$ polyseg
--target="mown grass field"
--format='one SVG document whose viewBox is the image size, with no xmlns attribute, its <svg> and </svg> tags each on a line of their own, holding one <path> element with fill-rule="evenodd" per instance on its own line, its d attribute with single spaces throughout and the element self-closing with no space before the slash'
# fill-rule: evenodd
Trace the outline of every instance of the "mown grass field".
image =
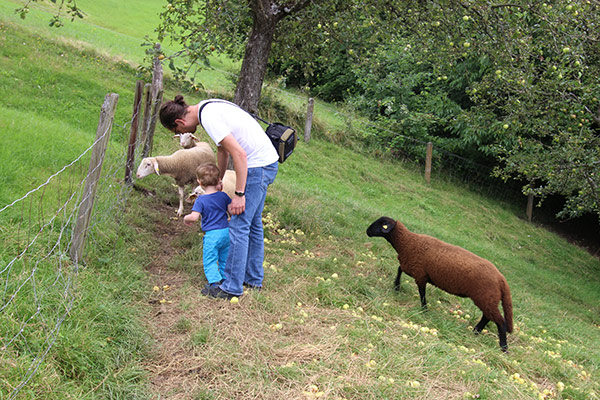
<svg viewBox="0 0 600 400">
<path fill-rule="evenodd" d="M 523 220 L 522 208 L 480 196 L 436 175 L 431 185 L 425 184 L 420 169 L 388 160 L 377 159 L 321 139 L 330 131 L 343 137 L 336 114 L 318 115 L 330 107 L 316 112 L 318 128 L 311 143 L 300 142 L 293 158 L 283 164 L 268 197 L 265 215 L 266 241 L 265 290 L 245 294 L 238 304 L 210 300 L 198 295 L 204 281 L 200 263 L 201 245 L 198 228 L 184 228 L 175 215 L 176 192 L 168 178 L 153 176 L 135 183 L 141 190 L 105 193 L 97 209 L 107 214 L 89 240 L 85 266 L 73 278 L 74 304 L 40 368 L 16 398 L 21 399 L 445 399 L 597 399 L 600 395 L 600 261 L 559 237 Z M 109 8 L 78 2 L 89 14 L 87 20 L 55 31 L 45 27 L 48 15 L 34 10 L 24 23 L 9 13 L 18 3 L 2 0 L 0 26 L 0 177 L 0 207 L 25 194 L 83 151 L 92 142 L 104 94 L 112 91 L 120 95 L 106 169 L 121 163 L 128 132 L 136 77 L 134 64 L 142 59 L 138 41 L 151 26 L 148 12 L 160 8 L 160 1 L 144 2 L 141 12 L 106 18 Z M 470 331 L 481 315 L 473 303 L 428 286 L 429 311 L 422 312 L 413 280 L 404 275 L 399 293 L 391 289 L 397 266 L 394 250 L 383 239 L 366 237 L 365 228 L 382 214 L 397 218 L 409 228 L 463 247 L 492 261 L 506 277 L 512 289 L 516 331 L 508 337 L 509 354 L 500 353 L 495 327 L 477 337 Z M 43 296 L 44 312 L 15 336 L 32 299 L 24 295 L 19 304 L 0 314 L 0 399 L 7 399 L 29 369 L 31 354 L 42 348 L 57 308 L 64 307 L 64 300 L 51 287 L 57 273 L 52 259 L 40 264 L 35 287 Z M 2 268 L 24 234 L 14 233 L 26 224 L 19 214 L 30 213 L 28 206 L 22 204 L 0 215 Z M 48 210 L 73 179 L 54 185 L 39 202 Z M 161 127 L 157 133 L 154 153 L 170 152 L 177 146 Z M 205 81 L 206 88 L 226 96 L 225 78 Z M 167 82 L 167 99 L 182 90 L 191 102 L 202 97 Z M 291 119 L 300 119 L 302 107 L 290 103 Z M 12 293 L 10 283 L 2 285 L 2 300 Z M 107 212 L 116 197 L 127 202 Z M 119 187 L 121 171 L 108 181 Z M 275 96 L 285 105 L 285 92 Z M 67 172 L 76 178 L 82 171 Z"/>
</svg>

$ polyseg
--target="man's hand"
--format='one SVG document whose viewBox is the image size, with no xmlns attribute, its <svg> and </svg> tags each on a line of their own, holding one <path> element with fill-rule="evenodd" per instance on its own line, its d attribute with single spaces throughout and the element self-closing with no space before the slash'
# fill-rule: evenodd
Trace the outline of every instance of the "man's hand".
<svg viewBox="0 0 600 400">
<path fill-rule="evenodd" d="M 229 211 L 231 215 L 238 215 L 244 212 L 245 210 L 245 196 L 239 196 L 235 195 L 228 207 L 228 211 Z"/>
</svg>

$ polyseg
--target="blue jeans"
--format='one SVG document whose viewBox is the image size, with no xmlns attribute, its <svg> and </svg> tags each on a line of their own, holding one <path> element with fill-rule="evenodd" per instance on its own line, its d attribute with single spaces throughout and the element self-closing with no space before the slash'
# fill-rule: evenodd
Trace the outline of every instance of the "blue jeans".
<svg viewBox="0 0 600 400">
<path fill-rule="evenodd" d="M 264 257 L 264 237 L 262 219 L 262 214 L 268 186 L 274 181 L 278 170 L 278 161 L 265 167 L 249 168 L 245 191 L 245 210 L 242 214 L 232 216 L 229 224 L 230 244 L 230 249 L 225 269 L 225 280 L 220 286 L 223 291 L 238 296 L 243 294 L 243 283 L 261 287 L 264 275 L 263 265 Z"/>
<path fill-rule="evenodd" d="M 209 284 L 219 282 L 225 278 L 225 269 L 230 246 L 229 230 L 228 228 L 206 231 L 203 237 L 203 262 L 205 275 Z"/>
</svg>

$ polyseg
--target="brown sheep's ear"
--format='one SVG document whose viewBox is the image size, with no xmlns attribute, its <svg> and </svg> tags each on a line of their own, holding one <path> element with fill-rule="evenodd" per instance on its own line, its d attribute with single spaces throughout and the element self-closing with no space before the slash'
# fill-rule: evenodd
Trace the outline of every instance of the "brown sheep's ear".
<svg viewBox="0 0 600 400">
<path fill-rule="evenodd" d="M 382 221 L 382 226 L 381 224 L 382 232 L 385 233 L 389 233 L 395 228 L 396 224 L 396 222 L 395 221 L 390 219 L 391 220 L 386 220 Z"/>
</svg>

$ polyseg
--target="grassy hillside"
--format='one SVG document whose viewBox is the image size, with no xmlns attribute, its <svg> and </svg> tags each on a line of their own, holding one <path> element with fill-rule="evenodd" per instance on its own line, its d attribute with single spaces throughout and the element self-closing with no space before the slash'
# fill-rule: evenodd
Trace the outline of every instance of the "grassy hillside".
<svg viewBox="0 0 600 400">
<path fill-rule="evenodd" d="M 1 0 L 0 5 L 0 12 L 5 20 L 25 25 L 46 36 L 53 37 L 61 37 L 66 41 L 76 44 L 93 47 L 102 53 L 140 63 L 144 55 L 144 49 L 139 46 L 145 35 L 151 35 L 158 22 L 158 15 L 164 2 L 160 1 L 141 1 L 137 0 L 125 2 L 111 0 L 99 2 L 89 0 L 77 1 L 77 5 L 85 12 L 85 19 L 75 19 L 72 23 L 69 18 L 64 18 L 65 25 L 59 29 L 47 26 L 54 12 L 56 6 L 49 2 L 32 3 L 30 12 L 24 21 L 13 10 L 23 5 L 25 1 L 11 0 Z"/>
<path fill-rule="evenodd" d="M 158 15 L 166 4 L 164 0 L 130 0 L 126 1 L 112 0 L 100 1 L 86 0 L 76 1 L 85 14 L 85 18 L 72 21 L 64 17 L 64 26 L 59 29 L 47 26 L 55 11 L 55 6 L 48 2 L 34 3 L 30 4 L 31 10 L 24 21 L 13 10 L 23 5 L 25 1 L 15 0 L 0 0 L 0 14 L 3 20 L 13 22 L 27 27 L 43 37 L 52 38 L 80 48 L 92 49 L 96 53 L 119 61 L 123 60 L 135 66 L 143 62 L 146 48 L 141 46 L 146 36 L 154 40 L 156 36 L 154 30 L 159 22 Z M 210 63 L 215 70 L 205 70 L 197 80 L 211 90 L 221 92 L 232 90 L 231 75 L 236 73 L 239 64 L 223 58 L 214 58 Z M 163 48 L 167 56 L 179 49 L 173 44 L 164 42 Z"/>
<path fill-rule="evenodd" d="M 236 304 L 205 299 L 197 292 L 205 284 L 200 264 L 201 242 L 196 228 L 184 228 L 173 212 L 177 194 L 168 178 L 153 176 L 135 183 L 144 190 L 126 192 L 126 205 L 107 213 L 89 242 L 85 268 L 73 277 L 74 304 L 43 363 L 16 398 L 23 399 L 166 399 L 314 399 L 424 399 L 428 398 L 595 399 L 600 396 L 600 262 L 564 240 L 519 218 L 521 210 L 475 194 L 449 181 L 425 185 L 420 171 L 408 165 L 371 158 L 325 141 L 301 142 L 292 158 L 283 165 L 267 199 L 265 290 L 248 293 Z M 118 168 L 126 141 L 136 70 L 118 59 L 139 60 L 131 41 L 119 48 L 120 36 L 136 37 L 150 25 L 145 14 L 118 15 L 132 27 L 128 34 L 115 19 L 103 27 L 103 38 L 84 37 L 86 44 L 74 46 L 74 39 L 93 26 L 87 23 L 49 34 L 44 26 L 46 14 L 31 14 L 24 25 L 14 23 L 10 12 L 15 3 L 0 0 L 3 18 L 0 22 L 0 115 L 0 207 L 23 195 L 83 151 L 93 140 L 102 99 L 108 91 L 121 95 L 108 159 Z M 417 291 L 411 278 L 403 276 L 401 292 L 391 290 L 397 266 L 396 254 L 383 239 L 366 237 L 365 228 L 382 214 L 397 218 L 415 232 L 429 234 L 472 251 L 494 262 L 506 277 L 512 289 L 516 330 L 508 339 L 510 353 L 499 352 L 495 327 L 477 337 L 469 331 L 481 315 L 472 302 L 428 287 L 429 311 L 420 310 Z M 57 276 L 54 260 L 44 260 L 35 276 L 37 293 L 23 291 L 19 303 L 0 312 L 0 399 L 6 399 L 26 374 L 33 354 L 42 348 L 56 311 L 66 305 L 59 291 L 55 294 L 51 280 Z M 29 212 L 26 205 L 0 214 L 1 272 L 24 236 L 15 233 L 24 223 L 18 212 Z M 34 296 L 42 297 L 43 313 L 17 334 Z M 169 134 L 159 128 L 155 152 L 168 152 L 176 148 Z M 19 279 L 28 271 L 24 268 L 1 276 L 3 301 L 14 290 L 6 278 Z M 318 123 L 328 131 L 331 115 L 316 115 Z M 119 187 L 122 170 L 106 181 Z M 95 8 L 88 20 L 106 21 Z M 51 191 L 40 203 L 56 203 Z M 180 90 L 168 85 L 167 98 Z M 97 46 L 103 55 L 89 50 Z"/>
</svg>

